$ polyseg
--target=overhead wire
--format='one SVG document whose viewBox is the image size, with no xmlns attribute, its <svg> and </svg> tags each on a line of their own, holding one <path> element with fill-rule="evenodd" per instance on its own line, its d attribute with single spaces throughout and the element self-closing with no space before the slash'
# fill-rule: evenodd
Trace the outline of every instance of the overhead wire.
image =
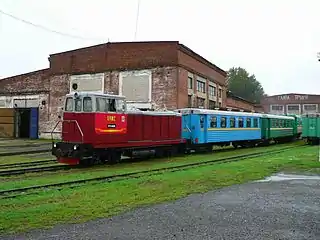
<svg viewBox="0 0 320 240">
<path fill-rule="evenodd" d="M 140 1 L 142 0 L 138 0 L 137 12 L 136 17 L 136 24 L 135 29 L 134 40 L 136 40 L 138 28 L 138 23 L 140 11 Z"/>
<path fill-rule="evenodd" d="M 67 37 L 84 40 L 97 41 L 106 41 L 106 39 L 90 38 L 85 37 L 71 34 L 55 30 L 49 28 L 45 26 L 31 22 L 27 20 L 20 18 L 4 11 L 0 9 L 0 14 L 10 17 L 16 20 L 32 26 L 46 31 L 61 35 Z"/>
</svg>

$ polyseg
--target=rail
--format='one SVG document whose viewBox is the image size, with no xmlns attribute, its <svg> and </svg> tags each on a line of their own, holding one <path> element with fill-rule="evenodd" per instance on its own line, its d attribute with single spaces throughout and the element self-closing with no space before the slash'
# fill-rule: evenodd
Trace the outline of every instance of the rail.
<svg viewBox="0 0 320 240">
<path fill-rule="evenodd" d="M 78 120 L 59 120 L 56 124 L 52 131 L 51 130 L 51 135 L 52 143 L 54 143 L 53 136 L 53 134 L 59 123 L 62 122 L 62 123 L 65 122 L 75 122 L 79 131 L 81 135 L 81 141 L 82 139 L 81 143 L 85 142 L 84 141 L 84 135 L 82 130 L 80 126 L 77 121 Z"/>
</svg>

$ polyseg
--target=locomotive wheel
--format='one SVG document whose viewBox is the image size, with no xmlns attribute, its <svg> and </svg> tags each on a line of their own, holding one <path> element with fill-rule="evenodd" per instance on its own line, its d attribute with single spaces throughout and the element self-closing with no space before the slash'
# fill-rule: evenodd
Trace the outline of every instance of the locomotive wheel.
<svg viewBox="0 0 320 240">
<path fill-rule="evenodd" d="M 115 164 L 120 162 L 121 158 L 121 152 L 119 151 L 112 151 L 109 153 L 109 157 L 108 160 L 111 164 Z"/>
</svg>

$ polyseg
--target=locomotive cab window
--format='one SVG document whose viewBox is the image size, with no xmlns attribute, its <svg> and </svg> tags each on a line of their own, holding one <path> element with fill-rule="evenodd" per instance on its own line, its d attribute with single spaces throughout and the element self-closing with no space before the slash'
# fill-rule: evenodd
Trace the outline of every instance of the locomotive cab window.
<svg viewBox="0 0 320 240">
<path fill-rule="evenodd" d="M 80 112 L 82 109 L 82 99 L 80 98 L 76 98 L 75 101 L 75 110 L 76 112 Z"/>
<path fill-rule="evenodd" d="M 96 100 L 96 111 L 99 112 L 108 112 L 108 108 L 107 99 L 102 97 L 97 97 Z"/>
<path fill-rule="evenodd" d="M 226 117 L 221 117 L 221 128 L 226 128 Z"/>
<path fill-rule="evenodd" d="M 244 126 L 243 118 L 239 118 L 238 121 L 239 128 L 243 128 Z"/>
<path fill-rule="evenodd" d="M 68 97 L 66 100 L 65 107 L 65 111 L 72 112 L 73 110 L 73 102 L 74 102 L 72 97 Z"/>
<path fill-rule="evenodd" d="M 235 128 L 235 119 L 236 118 L 232 117 L 230 119 L 230 128 Z"/>
<path fill-rule="evenodd" d="M 215 117 L 211 117 L 210 122 L 210 128 L 216 128 L 217 126 L 217 117 L 213 116 Z"/>
<path fill-rule="evenodd" d="M 91 97 L 84 97 L 83 100 L 83 111 L 86 112 L 92 112 L 93 108 L 92 110 L 92 101 Z"/>
<path fill-rule="evenodd" d="M 251 118 L 246 118 L 246 126 L 247 128 L 251 128 Z"/>
</svg>

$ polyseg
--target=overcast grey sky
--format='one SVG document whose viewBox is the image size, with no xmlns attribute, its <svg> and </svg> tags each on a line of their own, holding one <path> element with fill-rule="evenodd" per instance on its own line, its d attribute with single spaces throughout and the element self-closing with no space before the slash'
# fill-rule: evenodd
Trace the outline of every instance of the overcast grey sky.
<svg viewBox="0 0 320 240">
<path fill-rule="evenodd" d="M 320 51 L 320 0 L 314 0 L 183 0 L 141 0 L 137 36 L 136 41 L 165 40 L 177 40 L 186 45 L 207 59 L 225 70 L 235 66 L 244 67 L 260 81 L 267 94 L 296 93 L 320 94 L 320 64 L 317 60 L 316 54 Z M 92 0 L 88 1 L 74 0 L 0 0 L 0 10 L 34 23 L 42 25 L 54 30 L 90 39 L 75 39 L 48 32 L 0 14 L 0 78 L 48 67 L 48 54 L 98 44 L 108 40 L 113 41 L 134 41 L 138 0 Z"/>
</svg>

